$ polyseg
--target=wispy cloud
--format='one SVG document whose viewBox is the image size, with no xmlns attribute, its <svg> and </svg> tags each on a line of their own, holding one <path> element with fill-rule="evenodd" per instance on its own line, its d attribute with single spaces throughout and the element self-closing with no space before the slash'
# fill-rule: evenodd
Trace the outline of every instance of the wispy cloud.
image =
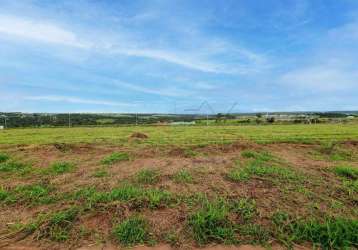
<svg viewBox="0 0 358 250">
<path fill-rule="evenodd" d="M 140 85 L 122 81 L 117 81 L 115 80 L 110 83 L 113 85 L 121 88 L 125 88 L 133 91 L 138 92 L 149 94 L 152 94 L 160 96 L 177 97 L 189 96 L 195 94 L 191 91 L 184 90 L 174 86 L 170 87 L 156 88 L 145 87 Z"/>
<path fill-rule="evenodd" d="M 189 69 L 208 73 L 227 74 L 245 74 L 254 70 L 254 67 L 262 65 L 264 61 L 262 55 L 253 52 L 247 49 L 240 48 L 239 50 L 230 48 L 230 51 L 220 51 L 224 53 L 236 53 L 239 57 L 237 61 L 229 64 L 225 63 L 220 63 L 215 60 L 206 58 L 216 53 L 217 49 L 210 46 L 206 49 L 204 47 L 211 43 L 207 40 L 199 50 L 181 50 L 169 48 L 156 48 L 144 43 L 139 42 L 136 40 L 129 40 L 121 38 L 110 38 L 106 39 L 105 35 L 102 33 L 97 36 L 101 38 L 89 40 L 89 36 L 84 35 L 87 33 L 97 33 L 94 29 L 90 32 L 84 32 L 81 36 L 77 32 L 64 27 L 58 24 L 45 20 L 36 19 L 36 20 L 14 16 L 0 15 L 0 32 L 6 35 L 28 40 L 89 50 L 98 53 L 103 53 L 109 55 L 124 55 L 124 56 L 145 58 L 169 63 L 181 66 Z M 200 51 L 205 52 L 204 55 Z"/>
<path fill-rule="evenodd" d="M 76 47 L 81 48 L 89 48 L 92 46 L 90 42 L 81 41 L 76 34 L 57 25 L 44 21 L 37 21 L 15 17 L 16 16 L 6 16 L 2 15 L 0 18 L 0 32 L 5 34 L 18 37 L 21 39 L 29 39 L 41 42 L 57 44 Z"/>
<path fill-rule="evenodd" d="M 315 67 L 309 67 L 292 71 L 285 74 L 280 78 L 280 82 L 285 85 L 289 86 L 293 88 L 297 88 L 315 92 L 345 90 L 351 89 L 353 87 L 357 86 L 358 72 L 353 72 L 346 69 L 341 69 L 336 67 L 328 66 L 317 66 Z"/>
<path fill-rule="evenodd" d="M 97 105 L 110 106 L 129 107 L 133 107 L 137 105 L 134 103 L 112 102 L 114 101 L 101 100 L 89 99 L 67 96 L 45 95 L 47 96 L 26 96 L 22 99 L 26 100 L 37 101 L 57 102 L 61 102 L 79 104 L 90 104 Z"/>
</svg>

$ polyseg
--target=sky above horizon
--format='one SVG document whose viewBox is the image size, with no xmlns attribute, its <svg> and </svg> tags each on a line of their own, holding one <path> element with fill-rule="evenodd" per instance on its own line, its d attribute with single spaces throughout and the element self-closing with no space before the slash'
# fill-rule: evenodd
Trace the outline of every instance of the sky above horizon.
<svg viewBox="0 0 358 250">
<path fill-rule="evenodd" d="M 20 1 L 0 0 L 0 112 L 16 111 L 27 112 L 140 112 L 186 113 L 199 108 L 201 103 L 207 101 L 211 107 L 203 106 L 200 112 L 226 112 L 236 103 L 232 112 L 301 111 L 358 110 L 358 0 L 225 0 L 221 1 L 205 0 L 124 0 L 119 1 L 101 0 L 24 0 Z"/>
</svg>

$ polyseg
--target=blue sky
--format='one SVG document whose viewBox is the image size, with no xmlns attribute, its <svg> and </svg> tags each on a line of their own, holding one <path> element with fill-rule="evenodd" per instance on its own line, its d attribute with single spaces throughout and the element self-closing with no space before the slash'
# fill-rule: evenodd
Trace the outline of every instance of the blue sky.
<svg viewBox="0 0 358 250">
<path fill-rule="evenodd" d="M 236 112 L 324 110 L 358 110 L 358 1 L 354 0 L 224 0 L 220 1 L 208 0 L 124 0 L 120 1 L 90 0 L 24 0 L 20 1 L 0 0 L 0 111 L 47 112 L 174 112 L 183 113 L 187 109 L 198 107 L 204 101 L 208 101 L 216 112 L 225 112 L 237 101 Z"/>
</svg>

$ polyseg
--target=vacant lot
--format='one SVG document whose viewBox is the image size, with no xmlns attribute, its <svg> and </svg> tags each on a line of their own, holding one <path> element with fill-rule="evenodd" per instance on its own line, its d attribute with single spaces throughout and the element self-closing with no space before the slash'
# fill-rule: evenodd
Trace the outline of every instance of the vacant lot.
<svg viewBox="0 0 358 250">
<path fill-rule="evenodd" d="M 350 125 L 285 125 L 287 126 L 156 127 L 21 129 L 0 131 L 0 248 L 19 249 L 110 249 L 147 245 L 165 249 L 173 248 L 188 249 L 217 245 L 214 249 L 224 249 L 223 245 L 234 246 L 247 245 L 245 249 L 311 249 L 315 247 L 326 249 L 357 249 L 358 242 L 358 127 Z"/>
</svg>

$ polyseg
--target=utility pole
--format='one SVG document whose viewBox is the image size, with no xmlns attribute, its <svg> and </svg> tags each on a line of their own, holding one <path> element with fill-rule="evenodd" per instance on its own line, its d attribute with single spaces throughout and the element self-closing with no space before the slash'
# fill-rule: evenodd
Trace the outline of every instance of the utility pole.
<svg viewBox="0 0 358 250">
<path fill-rule="evenodd" d="M 138 113 L 136 111 L 136 127 L 138 124 Z"/>
</svg>

